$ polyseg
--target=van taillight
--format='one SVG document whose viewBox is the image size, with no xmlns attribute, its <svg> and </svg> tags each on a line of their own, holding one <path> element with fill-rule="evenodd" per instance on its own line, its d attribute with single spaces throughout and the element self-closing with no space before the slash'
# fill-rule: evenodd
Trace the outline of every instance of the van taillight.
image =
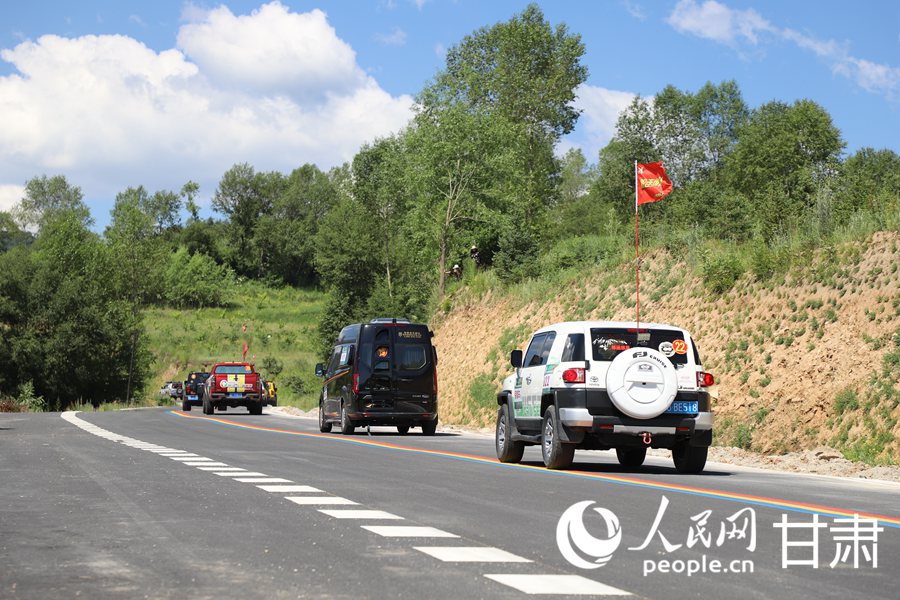
<svg viewBox="0 0 900 600">
<path fill-rule="evenodd" d="M 358 394 L 359 388 L 359 373 L 354 373 L 352 381 L 352 389 L 354 394 Z"/>
<path fill-rule="evenodd" d="M 438 378 L 436 366 L 433 370 L 433 395 L 436 397 L 438 393 Z"/>
<path fill-rule="evenodd" d="M 566 369 L 563 373 L 562 378 L 565 383 L 585 383 L 585 368 L 573 368 L 571 369 Z"/>
<path fill-rule="evenodd" d="M 714 376 L 710 373 L 704 372 L 697 372 L 697 383 L 698 387 L 709 387 L 715 384 Z"/>
</svg>

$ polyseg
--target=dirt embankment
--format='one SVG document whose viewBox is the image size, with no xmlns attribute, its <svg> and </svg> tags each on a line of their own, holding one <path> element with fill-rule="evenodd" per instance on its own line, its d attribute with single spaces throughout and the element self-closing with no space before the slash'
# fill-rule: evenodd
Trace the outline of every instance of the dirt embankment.
<svg viewBox="0 0 900 600">
<path fill-rule="evenodd" d="M 706 369 L 716 375 L 718 386 L 716 444 L 775 455 L 824 447 L 837 448 L 845 457 L 874 464 L 900 464 L 900 366 L 897 357 L 900 346 L 900 232 L 879 232 L 865 242 L 849 243 L 811 253 L 785 275 L 778 275 L 764 282 L 746 273 L 729 292 L 717 297 L 706 290 L 702 280 L 686 265 L 660 250 L 645 256 L 641 273 L 641 320 L 678 324 L 691 331 L 700 347 Z M 490 291 L 478 298 L 451 297 L 452 310 L 435 318 L 435 342 L 440 354 L 441 418 L 444 423 L 483 427 L 491 424 L 496 413 L 489 394 L 509 372 L 508 351 L 523 346 L 532 330 L 552 322 L 577 319 L 634 320 L 633 265 L 625 265 L 615 272 L 589 271 L 576 280 L 539 294 L 524 286 L 502 296 Z M 526 293 L 536 300 L 522 299 Z"/>
</svg>

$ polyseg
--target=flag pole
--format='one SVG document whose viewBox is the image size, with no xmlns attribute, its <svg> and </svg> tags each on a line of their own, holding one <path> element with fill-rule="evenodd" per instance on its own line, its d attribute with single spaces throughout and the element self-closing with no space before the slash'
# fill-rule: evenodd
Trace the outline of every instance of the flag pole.
<svg viewBox="0 0 900 600">
<path fill-rule="evenodd" d="M 640 307 L 639 284 L 639 272 L 640 268 L 639 249 L 639 237 L 638 214 L 638 181 L 637 162 L 635 159 L 634 164 L 635 192 L 635 237 L 636 259 L 635 263 L 636 279 L 636 328 L 639 334 L 640 324 Z"/>
</svg>

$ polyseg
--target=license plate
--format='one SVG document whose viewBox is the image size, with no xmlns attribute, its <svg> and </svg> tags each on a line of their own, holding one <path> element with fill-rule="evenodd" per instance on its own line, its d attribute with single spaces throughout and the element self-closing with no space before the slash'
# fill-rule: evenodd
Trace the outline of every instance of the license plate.
<svg viewBox="0 0 900 600">
<path fill-rule="evenodd" d="M 198 396 L 196 395 L 190 395 L 190 394 L 187 396 L 188 400 L 197 400 L 198 398 Z"/>
<path fill-rule="evenodd" d="M 228 398 L 242 398 L 243 396 L 243 394 L 239 393 L 229 393 L 228 396 Z"/>
<path fill-rule="evenodd" d="M 674 401 L 665 412 L 672 414 L 694 414 L 699 412 L 699 405 L 698 401 Z"/>
</svg>

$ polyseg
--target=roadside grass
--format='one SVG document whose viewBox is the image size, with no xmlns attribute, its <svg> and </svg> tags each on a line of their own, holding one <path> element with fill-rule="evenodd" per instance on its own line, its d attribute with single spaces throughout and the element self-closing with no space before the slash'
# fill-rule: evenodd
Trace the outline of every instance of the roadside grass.
<svg viewBox="0 0 900 600">
<path fill-rule="evenodd" d="M 152 375 L 142 401 L 155 405 L 158 389 L 168 380 L 182 380 L 189 371 L 208 369 L 216 361 L 241 359 L 245 340 L 248 345 L 247 359 L 253 361 L 259 370 L 264 363 L 270 365 L 270 371 L 263 374 L 277 383 L 279 406 L 293 406 L 306 410 L 313 408 L 317 401 L 318 381 L 314 374 L 317 348 L 316 329 L 325 300 L 325 294 L 316 290 L 267 287 L 258 282 L 242 281 L 233 290 L 231 303 L 226 308 L 177 309 L 167 308 L 151 308 L 145 314 L 148 348 L 152 358 L 151 369 Z"/>
</svg>

